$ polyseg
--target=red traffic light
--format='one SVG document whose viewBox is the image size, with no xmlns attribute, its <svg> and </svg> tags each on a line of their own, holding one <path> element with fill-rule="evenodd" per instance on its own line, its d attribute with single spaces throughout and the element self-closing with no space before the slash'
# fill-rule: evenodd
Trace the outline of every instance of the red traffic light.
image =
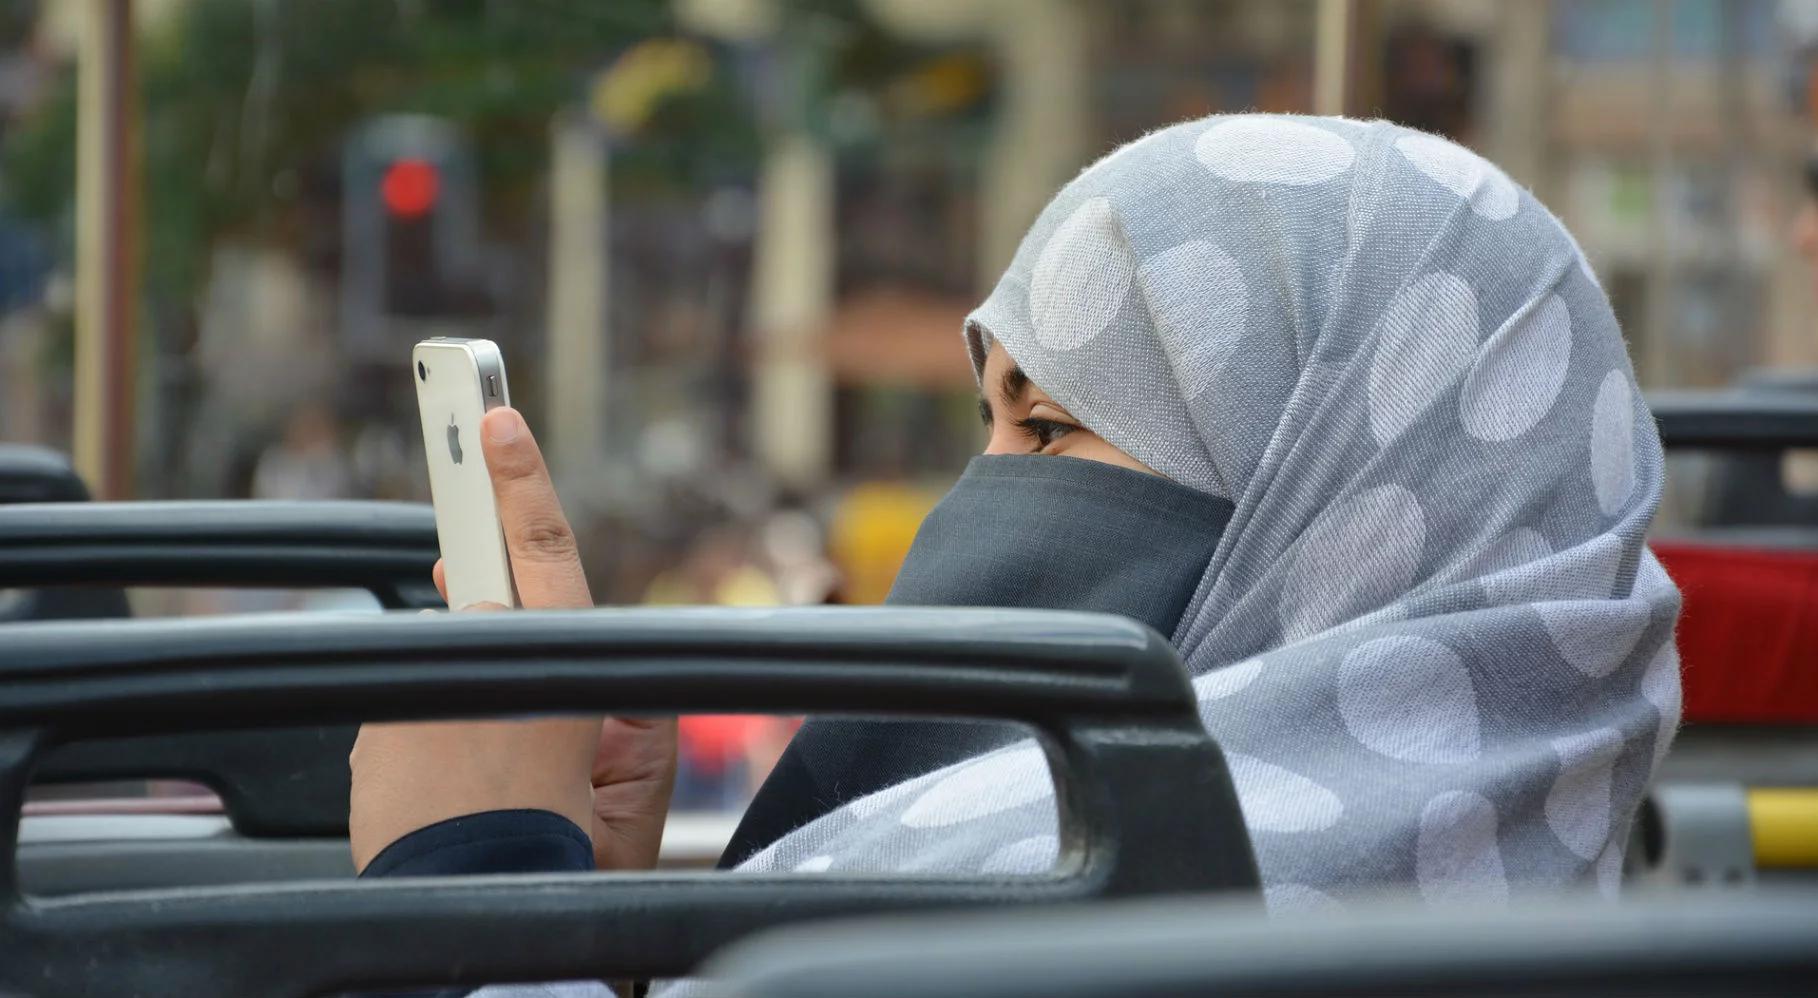
<svg viewBox="0 0 1818 998">
<path fill-rule="evenodd" d="M 392 163 L 385 173 L 381 185 L 381 197 L 390 214 L 404 218 L 415 218 L 428 212 L 434 205 L 439 192 L 439 172 L 432 163 L 419 159 L 401 159 Z"/>
</svg>

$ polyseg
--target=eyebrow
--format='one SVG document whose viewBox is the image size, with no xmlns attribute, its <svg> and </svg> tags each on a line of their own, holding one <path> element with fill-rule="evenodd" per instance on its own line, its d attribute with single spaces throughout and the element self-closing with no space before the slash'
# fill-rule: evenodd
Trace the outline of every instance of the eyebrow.
<svg viewBox="0 0 1818 998">
<path fill-rule="evenodd" d="M 1028 388 L 1030 380 L 1025 372 L 1018 366 L 1011 366 L 1005 370 L 999 381 L 998 394 L 1001 401 L 1006 408 L 1012 406 L 1022 399 Z M 986 427 L 992 426 L 994 421 L 993 410 L 987 399 L 982 396 L 979 400 L 979 409 L 982 421 Z"/>
<path fill-rule="evenodd" d="M 1004 401 L 1009 402 L 1019 401 L 1029 386 L 1030 380 L 1024 370 L 1014 365 L 1007 368 L 1000 379 L 1000 394 Z"/>
</svg>

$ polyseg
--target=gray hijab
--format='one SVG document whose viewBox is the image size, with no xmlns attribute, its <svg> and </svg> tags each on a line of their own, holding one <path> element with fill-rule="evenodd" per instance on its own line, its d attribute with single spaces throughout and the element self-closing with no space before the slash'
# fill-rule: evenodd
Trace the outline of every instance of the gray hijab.
<svg viewBox="0 0 1818 998">
<path fill-rule="evenodd" d="M 1233 500 L 1237 509 L 1173 638 L 1194 680 L 1204 721 L 1228 753 L 1273 906 L 1317 905 L 1356 887 L 1407 883 L 1429 899 L 1501 900 L 1521 891 L 1584 883 L 1615 892 L 1624 837 L 1644 788 L 1678 721 L 1679 676 L 1671 638 L 1679 594 L 1642 543 L 1661 490 L 1662 454 L 1607 300 L 1572 239 L 1548 211 L 1487 161 L 1448 141 L 1380 122 L 1250 115 L 1186 122 L 1124 146 L 1074 179 L 1043 211 L 996 289 L 965 325 L 975 367 L 994 340 L 1044 389 L 1093 431 L 1174 481 Z M 744 869 L 968 872 L 1040 871 L 1056 858 L 1054 798 L 1039 748 L 1026 742 L 859 800 L 779 840 Z"/>
<path fill-rule="evenodd" d="M 1607 299 L 1571 237 L 1548 211 L 1491 164 L 1451 142 L 1377 121 L 1248 115 L 1202 119 L 1153 133 L 1110 154 L 1064 188 L 1036 221 L 996 289 L 965 324 L 975 367 L 994 342 L 1087 427 L 1172 480 L 1234 501 L 1235 512 L 1172 639 L 1192 676 L 1205 725 L 1227 751 L 1273 910 L 1331 907 L 1355 889 L 1402 884 L 1432 902 L 1485 902 L 1578 886 L 1617 891 L 1627 827 L 1678 722 L 1680 685 L 1672 634 L 1679 594 L 1642 542 L 1661 491 L 1662 453 Z M 1023 742 L 859 799 L 774 842 L 741 870 L 967 873 L 1041 872 L 1057 858 L 1055 799 L 1040 749 Z"/>
</svg>

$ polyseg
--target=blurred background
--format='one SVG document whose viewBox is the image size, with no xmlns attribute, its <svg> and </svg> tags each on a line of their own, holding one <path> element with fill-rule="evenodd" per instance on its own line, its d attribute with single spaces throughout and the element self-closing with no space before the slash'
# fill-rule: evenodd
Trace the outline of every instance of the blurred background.
<svg viewBox="0 0 1818 998">
<path fill-rule="evenodd" d="M 599 602 L 749 604 L 880 601 L 923 513 L 983 442 L 958 331 L 1050 194 L 1093 158 L 1153 127 L 1216 111 L 1260 110 L 1380 116 L 1458 139 L 1494 159 L 1566 220 L 1613 299 L 1645 387 L 1707 387 L 1818 364 L 1813 284 L 1792 243 L 1818 111 L 1818 0 L 183 0 L 0 0 L 0 439 L 66 451 L 100 498 L 428 498 L 407 353 L 425 335 L 488 336 L 505 351 L 513 387 L 555 469 Z M 703 718 L 693 723 L 680 804 L 736 808 L 789 735 L 775 719 Z M 262 597 L 191 593 L 136 597 L 166 612 L 263 607 Z"/>
</svg>

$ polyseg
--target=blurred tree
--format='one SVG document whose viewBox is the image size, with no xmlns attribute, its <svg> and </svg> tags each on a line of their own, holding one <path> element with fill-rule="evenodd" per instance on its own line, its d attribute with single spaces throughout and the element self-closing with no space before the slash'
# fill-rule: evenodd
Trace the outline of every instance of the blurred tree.
<svg viewBox="0 0 1818 998">
<path fill-rule="evenodd" d="M 343 141 L 364 121 L 383 114 L 437 115 L 462 129 L 476 155 L 486 238 L 536 256 L 553 120 L 562 111 L 589 108 L 601 73 L 639 42 L 682 34 L 667 0 L 187 0 L 149 28 L 140 48 L 143 162 L 144 334 L 149 374 L 158 380 L 149 395 L 166 400 L 159 446 L 173 448 L 197 426 L 206 389 L 190 356 L 215 248 L 227 242 L 276 249 L 320 274 L 340 269 Z M 617 199 L 682 205 L 706 191 L 749 185 L 756 177 L 763 131 L 806 126 L 825 135 L 836 98 L 859 93 L 857 120 L 881 124 L 945 113 L 955 103 L 976 105 L 980 74 L 968 64 L 945 64 L 882 29 L 860 0 L 783 0 L 777 36 L 732 44 L 695 40 L 712 70 L 703 80 L 692 65 L 613 143 L 612 184 Z M 66 261 L 72 240 L 76 100 L 74 66 L 62 66 L 34 104 L 0 125 L 0 205 L 49 231 Z M 0 0 L 0 27 L 24 39 L 52 0 Z M 174 477 L 182 462 L 165 454 L 144 465 Z M 905 143 L 939 155 L 939 136 L 913 135 Z M 536 311 L 527 295 L 511 309 L 523 325 Z M 67 338 L 59 336 L 47 358 L 68 356 Z M 62 384 L 66 374 L 47 365 L 46 379 Z"/>
<path fill-rule="evenodd" d="M 489 216 L 508 222 L 523 219 L 546 169 L 549 121 L 555 112 L 584 98 L 587 80 L 619 49 L 672 28 L 664 0 L 616 0 L 608 4 L 569 0 L 192 0 L 143 43 L 147 290 L 155 295 L 193 296 L 213 242 L 227 235 L 288 246 L 297 238 L 304 193 L 336 170 L 341 142 L 355 123 L 377 113 L 416 113 L 440 116 L 462 127 L 474 142 Z M 71 204 L 74 169 L 74 67 L 64 73 L 43 105 L 8 135 L 4 151 L 5 200 L 24 216 L 59 223 Z M 751 117 L 728 74 L 723 74 L 653 115 L 645 131 L 653 147 L 684 139 L 713 158 L 748 160 L 756 154 Z"/>
<path fill-rule="evenodd" d="M 487 215 L 508 230 L 523 224 L 546 171 L 549 120 L 559 109 L 586 101 L 590 79 L 635 42 L 675 31 L 668 0 L 190 0 L 145 39 L 142 51 L 146 288 L 153 298 L 185 303 L 198 289 L 212 244 L 225 236 L 295 248 L 313 192 L 332 202 L 342 140 L 359 120 L 377 114 L 416 113 L 444 117 L 464 129 L 477 153 Z M 768 124 L 804 113 L 819 120 L 836 92 L 871 92 L 885 109 L 925 113 L 926 93 L 952 89 L 956 76 L 883 30 L 857 0 L 783 0 L 781 75 L 762 69 L 762 54 L 716 50 L 712 76 L 701 85 L 680 89 L 645 118 L 633 141 L 615 154 L 614 179 L 622 194 L 641 196 L 696 187 L 702 179 L 747 173 L 756 163 L 760 122 L 752 99 L 765 100 Z M 41 105 L 7 132 L 0 154 L 1 199 L 23 217 L 68 229 L 74 179 L 74 67 L 65 67 Z M 961 73 L 957 83 L 968 91 L 979 85 Z M 14 3 L 1 10 L 31 12 L 33 5 Z"/>
</svg>

